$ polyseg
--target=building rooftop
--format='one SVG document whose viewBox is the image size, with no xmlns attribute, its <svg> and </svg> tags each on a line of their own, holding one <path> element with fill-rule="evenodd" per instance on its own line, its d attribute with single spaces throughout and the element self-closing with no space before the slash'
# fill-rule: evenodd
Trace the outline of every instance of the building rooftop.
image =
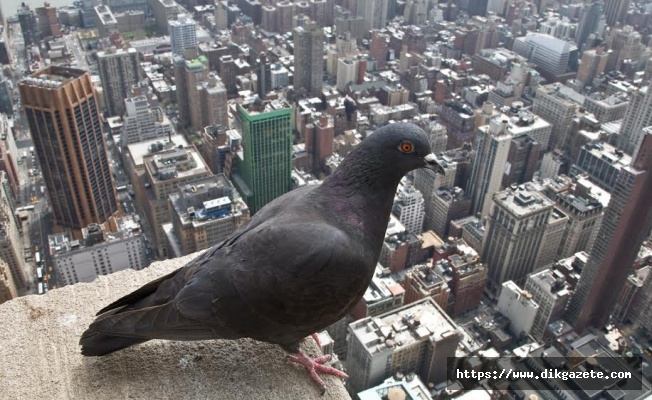
<svg viewBox="0 0 652 400">
<path fill-rule="evenodd" d="M 506 289 L 512 295 L 511 299 L 515 299 L 519 303 L 535 312 L 540 306 L 532 299 L 532 295 L 530 292 L 519 287 L 517 284 L 510 280 L 503 283 L 501 293 L 501 298 L 503 297 L 503 293 Z"/>
<path fill-rule="evenodd" d="M 398 349 L 425 340 L 431 337 L 436 341 L 448 336 L 458 334 L 459 327 L 453 321 L 430 297 L 408 305 L 373 318 L 367 318 L 349 325 L 352 332 L 371 354 L 389 349 Z"/>
<path fill-rule="evenodd" d="M 382 384 L 359 393 L 358 394 L 359 400 L 427 400 L 432 399 L 430 391 L 415 373 L 408 373 L 405 377 L 402 373 L 396 377 L 392 377 L 386 380 Z"/>
<path fill-rule="evenodd" d="M 378 263 L 371 283 L 365 292 L 363 299 L 368 305 L 379 302 L 381 300 L 393 297 L 398 296 L 405 292 L 404 288 L 389 274 L 389 270 L 385 269 L 380 263 Z"/>
<path fill-rule="evenodd" d="M 570 288 L 563 274 L 559 271 L 551 269 L 545 269 L 531 275 L 527 278 L 537 285 L 544 292 L 557 298 L 569 295 L 570 293 Z"/>
<path fill-rule="evenodd" d="M 88 72 L 80 69 L 56 66 L 51 66 L 38 71 L 23 79 L 20 83 L 28 86 L 46 88 L 58 88 L 67 82 L 79 78 Z"/>
<path fill-rule="evenodd" d="M 549 127 L 553 127 L 550 123 L 537 115 L 525 110 L 523 110 L 518 112 L 516 116 L 508 117 L 504 115 L 500 117 L 509 121 L 508 129 L 515 137 L 523 133 L 527 133 L 533 130 L 543 129 Z"/>
<path fill-rule="evenodd" d="M 152 178 L 152 182 L 156 183 L 172 179 L 182 178 L 194 175 L 203 170 L 207 171 L 208 169 L 203 159 L 194 148 L 182 148 L 177 147 L 170 149 L 161 151 L 154 154 L 146 155 L 143 159 L 146 166 Z"/>
<path fill-rule="evenodd" d="M 557 83 L 547 84 L 549 85 L 540 86 L 537 90 L 546 94 L 554 97 L 565 104 L 569 106 L 576 105 L 584 105 L 584 96 L 578 93 L 571 88 L 563 84 Z"/>
<path fill-rule="evenodd" d="M 502 66 L 507 66 L 514 62 L 522 61 L 526 61 L 527 59 L 512 51 L 504 48 L 498 48 L 494 49 L 484 49 L 479 52 L 479 56 L 488 60 L 497 65 Z"/>
<path fill-rule="evenodd" d="M 50 254 L 54 257 L 73 252 L 80 251 L 99 243 L 105 243 L 120 240 L 141 234 L 141 227 L 137 216 L 128 215 L 117 220 L 118 227 L 118 231 L 110 232 L 103 229 L 100 225 L 93 224 L 81 230 L 83 235 L 82 239 L 75 239 L 74 241 L 68 232 L 59 233 L 48 236 L 49 248 Z"/>
<path fill-rule="evenodd" d="M 170 199 L 174 208 L 174 212 L 179 216 L 182 224 L 192 224 L 196 227 L 219 219 L 241 215 L 245 212 L 248 208 L 235 188 L 224 174 L 219 174 L 197 180 L 182 186 L 180 193 L 171 194 Z"/>
<path fill-rule="evenodd" d="M 109 24 L 117 24 L 117 21 L 109 7 L 105 5 L 99 5 L 94 8 L 96 13 L 100 20 L 102 24 L 106 25 Z"/>
<path fill-rule="evenodd" d="M 585 145 L 581 148 L 594 156 L 601 159 L 618 168 L 629 166 L 632 161 L 631 156 L 625 153 L 608 143 L 603 142 L 591 143 Z"/>
<path fill-rule="evenodd" d="M 512 213 L 518 217 L 525 217 L 539 212 L 545 209 L 553 207 L 553 202 L 544 195 L 536 191 L 529 188 L 526 183 L 516 187 L 512 187 L 494 194 L 494 202 L 501 205 Z"/>
<path fill-rule="evenodd" d="M 164 151 L 173 148 L 177 148 L 180 146 L 187 147 L 188 143 L 182 134 L 175 134 L 165 139 L 159 138 L 141 142 L 134 143 L 128 145 L 128 150 L 136 167 L 143 165 L 145 156 L 153 154 L 160 151 Z"/>
</svg>

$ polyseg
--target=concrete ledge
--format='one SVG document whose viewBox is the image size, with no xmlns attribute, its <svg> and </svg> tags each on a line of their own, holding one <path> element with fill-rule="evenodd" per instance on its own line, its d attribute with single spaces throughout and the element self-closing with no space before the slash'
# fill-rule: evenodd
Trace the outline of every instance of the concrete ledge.
<svg viewBox="0 0 652 400">
<path fill-rule="evenodd" d="M 82 357 L 78 343 L 79 337 L 93 319 L 94 314 L 102 307 L 153 279 L 172 271 L 193 258 L 195 255 L 159 262 L 141 271 L 128 270 L 102 277 L 91 283 L 84 283 L 53 290 L 42 296 L 33 295 L 13 300 L 0 305 L 0 398 L 5 399 L 95 399 L 235 399 L 298 399 L 351 400 L 341 381 L 331 376 L 323 376 L 328 388 L 326 395 L 322 396 L 305 371 L 285 361 L 286 353 L 276 346 L 247 339 L 235 341 L 222 340 L 195 342 L 152 341 L 103 357 Z M 313 356 L 319 351 L 313 341 L 305 341 L 304 349 Z"/>
</svg>

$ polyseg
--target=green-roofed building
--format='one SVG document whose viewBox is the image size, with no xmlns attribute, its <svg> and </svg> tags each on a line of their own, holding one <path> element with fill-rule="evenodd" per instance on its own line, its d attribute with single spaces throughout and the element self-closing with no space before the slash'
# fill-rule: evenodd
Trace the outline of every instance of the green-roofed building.
<svg viewBox="0 0 652 400">
<path fill-rule="evenodd" d="M 293 110 L 288 103 L 276 100 L 263 105 L 246 109 L 239 105 L 237 115 L 242 127 L 242 151 L 239 155 L 238 163 L 238 174 L 233 174 L 233 181 L 245 200 L 252 215 L 262 208 L 267 203 L 291 189 L 292 154 L 292 120 Z M 252 111 L 259 108 L 261 111 Z"/>
</svg>

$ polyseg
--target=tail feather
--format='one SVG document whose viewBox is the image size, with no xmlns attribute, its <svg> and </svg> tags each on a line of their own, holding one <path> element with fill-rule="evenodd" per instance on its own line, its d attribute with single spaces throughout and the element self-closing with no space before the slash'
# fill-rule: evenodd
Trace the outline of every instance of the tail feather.
<svg viewBox="0 0 652 400">
<path fill-rule="evenodd" d="M 98 332 L 91 329 L 88 329 L 82 336 L 80 340 L 80 345 L 82 346 L 81 353 L 85 356 L 102 356 L 141 343 L 148 341 L 148 339 L 109 335 Z"/>
</svg>

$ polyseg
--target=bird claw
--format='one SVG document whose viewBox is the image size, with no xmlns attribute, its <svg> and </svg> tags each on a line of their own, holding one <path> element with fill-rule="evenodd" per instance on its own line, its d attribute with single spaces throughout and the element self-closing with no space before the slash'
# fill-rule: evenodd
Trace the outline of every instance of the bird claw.
<svg viewBox="0 0 652 400">
<path fill-rule="evenodd" d="M 319 348 L 321 349 L 322 346 L 321 345 L 318 333 L 313 333 L 311 336 L 316 343 Z"/>
<path fill-rule="evenodd" d="M 347 374 L 335 368 L 328 366 L 322 365 L 331 360 L 331 355 L 324 355 L 312 359 L 305 355 L 304 351 L 300 350 L 298 352 L 289 356 L 288 361 L 298 364 L 307 370 L 311 378 L 318 386 L 322 395 L 325 393 L 326 389 L 325 383 L 321 378 L 318 373 L 322 373 L 332 375 L 344 379 L 348 378 Z"/>
</svg>

